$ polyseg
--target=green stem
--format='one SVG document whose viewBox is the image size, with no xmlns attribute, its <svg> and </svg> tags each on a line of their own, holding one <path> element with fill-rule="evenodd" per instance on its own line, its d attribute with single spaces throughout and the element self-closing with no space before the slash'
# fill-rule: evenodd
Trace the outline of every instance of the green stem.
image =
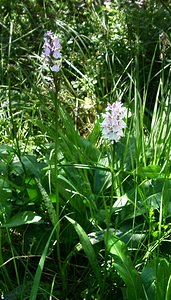
<svg viewBox="0 0 171 300">
<path fill-rule="evenodd" d="M 59 154 L 59 109 L 58 94 L 60 87 L 60 83 L 58 79 L 57 78 L 56 74 L 53 74 L 54 81 L 55 87 L 54 104 L 55 102 L 55 185 L 56 205 L 56 219 L 57 225 L 56 230 L 57 250 L 57 257 L 59 269 L 61 276 L 62 280 L 63 298 L 65 298 L 66 291 L 65 284 L 65 278 L 61 262 L 60 245 L 60 214 L 59 187 L 58 183 L 59 169 L 59 162 L 58 158 Z"/>
<path fill-rule="evenodd" d="M 111 181 L 112 179 L 111 192 L 110 202 L 109 213 L 109 227 L 110 225 L 112 214 L 113 203 L 114 189 L 114 168 L 115 152 L 115 146 L 114 142 L 111 146 Z"/>
<path fill-rule="evenodd" d="M 60 258 L 60 253 L 59 240 L 60 230 L 59 213 L 60 215 L 59 208 L 59 195 L 58 178 L 59 173 L 58 164 L 58 163 L 59 143 L 58 145 L 59 141 L 58 126 L 58 102 L 56 97 L 55 102 L 55 186 L 56 204 L 56 213 L 57 221 L 58 225 L 56 230 L 57 236 L 57 254 L 59 265 L 59 266 L 61 265 Z"/>
<path fill-rule="evenodd" d="M 111 178 L 112 183 L 111 184 L 111 192 L 110 197 L 109 210 L 107 207 L 107 228 L 105 236 L 106 251 L 105 252 L 105 264 L 104 279 L 103 283 L 104 282 L 102 290 L 102 294 L 103 298 L 105 294 L 105 284 L 107 276 L 107 269 L 108 253 L 107 248 L 109 236 L 110 231 L 110 227 L 112 215 L 113 202 L 114 192 L 114 178 L 114 170 L 115 152 L 115 143 L 111 144 L 111 158 L 110 162 Z"/>
<path fill-rule="evenodd" d="M 56 213 L 57 223 L 58 223 L 56 232 L 57 234 L 57 256 L 59 260 L 59 266 L 60 264 L 60 256 L 59 239 L 60 230 L 59 215 L 59 196 L 58 177 L 59 173 L 58 164 L 59 144 L 58 122 L 59 112 L 59 110 L 58 94 L 59 88 L 59 82 L 57 79 L 55 75 L 54 75 L 55 93 L 54 97 L 55 111 L 55 186 L 56 204 Z"/>
</svg>

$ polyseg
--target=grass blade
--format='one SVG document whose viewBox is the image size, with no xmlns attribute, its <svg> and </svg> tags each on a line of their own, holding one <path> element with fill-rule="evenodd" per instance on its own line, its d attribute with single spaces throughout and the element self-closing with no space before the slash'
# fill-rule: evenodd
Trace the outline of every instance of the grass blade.
<svg viewBox="0 0 171 300">
<path fill-rule="evenodd" d="M 100 268 L 98 263 L 94 249 L 92 245 L 88 236 L 81 226 L 74 220 L 69 217 L 66 216 L 67 220 L 73 225 L 78 235 L 84 251 L 85 252 L 93 270 L 95 274 L 95 275 L 100 287 L 102 287 L 102 281 Z"/>
<path fill-rule="evenodd" d="M 50 242 L 55 231 L 58 224 L 56 224 L 56 225 L 53 229 L 46 244 L 43 252 L 40 259 L 37 269 L 34 279 L 33 284 L 30 295 L 29 300 L 35 300 L 37 299 L 37 295 L 40 284 L 40 281 L 44 265 L 46 257 Z"/>
</svg>

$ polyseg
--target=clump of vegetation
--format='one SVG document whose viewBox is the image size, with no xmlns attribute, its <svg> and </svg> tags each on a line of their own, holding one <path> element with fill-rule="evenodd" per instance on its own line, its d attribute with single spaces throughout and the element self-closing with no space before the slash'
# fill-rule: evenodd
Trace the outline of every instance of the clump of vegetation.
<svg viewBox="0 0 171 300">
<path fill-rule="evenodd" d="M 129 299 L 170 299 L 171 295 L 170 277 L 171 273 L 170 249 L 171 221 L 171 148 L 170 49 L 171 42 L 170 29 L 171 5 L 166 1 L 81 1 L 44 1 L 34 0 L 13 2 L 0 0 L 2 9 L 0 39 L 1 46 L 0 123 L 0 289 L 1 299 Z"/>
</svg>

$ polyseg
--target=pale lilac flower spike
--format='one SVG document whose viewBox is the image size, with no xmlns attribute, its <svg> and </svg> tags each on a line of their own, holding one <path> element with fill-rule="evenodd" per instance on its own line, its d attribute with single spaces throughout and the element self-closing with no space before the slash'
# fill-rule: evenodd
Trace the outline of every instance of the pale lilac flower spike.
<svg viewBox="0 0 171 300">
<path fill-rule="evenodd" d="M 44 51 L 42 54 L 43 64 L 43 68 L 44 68 L 48 65 L 53 72 L 57 72 L 60 70 L 61 66 L 61 56 L 60 49 L 62 48 L 59 40 L 52 31 L 47 31 L 44 35 L 44 43 L 43 45 Z"/>
<path fill-rule="evenodd" d="M 112 104 L 108 103 L 105 114 L 102 114 L 104 120 L 101 124 L 102 128 L 102 134 L 104 138 L 109 140 L 112 141 L 118 142 L 120 139 L 120 138 L 124 136 L 123 129 L 126 128 L 126 124 L 123 120 L 126 116 L 126 108 L 123 107 L 121 102 L 117 101 Z"/>
</svg>

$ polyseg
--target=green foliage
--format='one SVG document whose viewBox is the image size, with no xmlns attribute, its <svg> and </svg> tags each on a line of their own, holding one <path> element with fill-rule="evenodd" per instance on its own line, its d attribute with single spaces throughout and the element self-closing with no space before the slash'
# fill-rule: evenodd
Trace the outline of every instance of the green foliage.
<svg viewBox="0 0 171 300">
<path fill-rule="evenodd" d="M 87 256 L 97 279 L 99 286 L 102 286 L 102 280 L 100 272 L 100 270 L 97 259 L 96 260 L 96 255 L 94 251 L 91 243 L 88 237 L 85 232 L 77 222 L 76 222 L 72 219 L 68 217 L 66 217 L 69 222 L 73 225 L 78 235 L 82 246 Z"/>
<path fill-rule="evenodd" d="M 9 228 L 20 226 L 26 224 L 30 224 L 39 222 L 41 219 L 41 217 L 37 216 L 36 213 L 35 213 L 31 211 L 25 211 L 17 214 L 9 220 L 9 222 L 2 225 L 2 227 Z"/>
<path fill-rule="evenodd" d="M 126 285 L 127 291 L 127 298 L 130 299 L 147 299 L 144 290 L 140 277 L 138 273 L 135 269 L 130 258 L 126 245 L 115 236 L 107 232 L 105 237 L 107 250 L 112 256 L 114 260 L 113 264 L 117 271 L 124 281 Z"/>
<path fill-rule="evenodd" d="M 48 250 L 49 245 L 51 241 L 53 235 L 56 229 L 56 227 L 55 225 L 51 233 L 47 242 L 43 251 L 37 268 L 36 273 L 34 277 L 33 285 L 31 291 L 29 299 L 32 300 L 37 299 L 37 295 L 40 283 L 40 280 L 42 273 L 45 261 Z"/>
<path fill-rule="evenodd" d="M 1 12 L 0 46 L 1 51 L 0 74 L 0 231 L 0 294 L 8 299 L 120 299 L 170 299 L 171 287 L 170 244 L 171 224 L 171 143 L 170 62 L 170 24 L 171 8 L 168 1 L 122 1 L 114 0 L 108 3 L 103 1 L 44 1 L 34 0 L 13 2 L 0 0 Z M 125 135 L 116 146 L 111 158 L 111 144 L 101 138 L 101 114 L 106 107 L 107 101 L 112 103 L 117 100 L 122 101 L 127 110 L 127 114 Z M 63 62 L 61 71 L 56 77 L 41 69 L 41 58 L 43 35 L 48 29 L 53 31 L 61 38 Z"/>
<path fill-rule="evenodd" d="M 152 261 L 146 266 L 142 272 L 141 277 L 148 295 L 148 299 L 169 299 L 170 295 L 170 287 L 171 289 L 170 282 L 171 266 L 169 262 L 166 260 L 162 258 L 163 259 L 156 259 Z"/>
</svg>

